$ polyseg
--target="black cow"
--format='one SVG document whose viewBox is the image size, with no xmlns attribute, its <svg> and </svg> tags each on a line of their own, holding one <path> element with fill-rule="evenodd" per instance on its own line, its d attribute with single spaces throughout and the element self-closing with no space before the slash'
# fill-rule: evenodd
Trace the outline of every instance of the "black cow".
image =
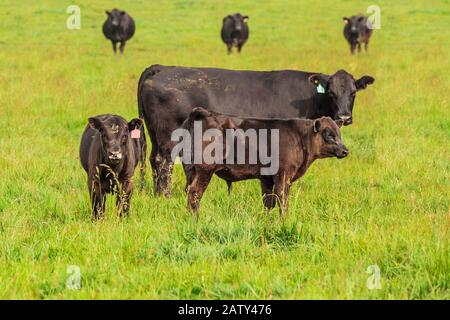
<svg viewBox="0 0 450 320">
<path fill-rule="evenodd" d="M 357 15 L 349 18 L 345 17 L 343 19 L 345 25 L 344 28 L 343 33 L 350 46 L 350 50 L 353 55 L 357 46 L 359 53 L 361 50 L 361 44 L 364 43 L 365 49 L 367 52 L 369 40 L 372 34 L 372 29 L 371 24 L 367 17 L 361 15 Z"/>
<path fill-rule="evenodd" d="M 144 183 L 146 145 L 145 136 L 141 119 L 134 119 L 128 122 L 122 117 L 115 115 L 101 115 L 89 118 L 88 124 L 83 133 L 80 145 L 80 161 L 88 176 L 88 187 L 91 200 L 93 218 L 97 219 L 102 217 L 105 207 L 105 199 L 106 193 L 117 193 L 117 205 L 121 215 L 125 215 L 128 211 L 131 198 L 134 188 L 134 174 L 135 168 L 140 161 L 141 165 L 141 183 Z"/>
<path fill-rule="evenodd" d="M 231 54 L 233 46 L 234 48 L 235 46 L 240 54 L 242 47 L 248 39 L 249 35 L 249 30 L 247 22 L 249 18 L 248 16 L 243 16 L 239 13 L 235 13 L 237 14 L 229 15 L 223 18 L 223 25 L 221 31 L 221 36 L 223 41 L 227 46 L 228 54 Z"/>
<path fill-rule="evenodd" d="M 146 69 L 141 76 L 138 85 L 138 100 L 139 116 L 145 120 L 152 144 L 150 160 L 153 172 L 155 194 L 170 195 L 172 165 L 171 152 L 173 145 L 171 138 L 172 131 L 182 124 L 194 107 L 200 106 L 208 110 L 238 116 L 264 118 L 279 118 L 283 119 L 299 117 L 313 119 L 328 116 L 335 120 L 343 120 L 345 125 L 352 124 L 352 113 L 356 92 L 375 82 L 372 76 L 364 76 L 357 80 L 350 74 L 343 70 L 339 70 L 335 74 L 329 75 L 318 73 L 288 70 L 280 71 L 235 71 L 222 69 L 174 67 L 155 65 Z"/>
<path fill-rule="evenodd" d="M 124 11 L 116 9 L 111 10 L 113 11 L 106 11 L 107 18 L 103 25 L 103 33 L 107 39 L 111 40 L 114 52 L 115 54 L 117 51 L 116 45 L 120 42 L 120 52 L 123 53 L 126 42 L 128 40 L 134 35 L 135 31 L 135 24 L 133 19 Z"/>
</svg>

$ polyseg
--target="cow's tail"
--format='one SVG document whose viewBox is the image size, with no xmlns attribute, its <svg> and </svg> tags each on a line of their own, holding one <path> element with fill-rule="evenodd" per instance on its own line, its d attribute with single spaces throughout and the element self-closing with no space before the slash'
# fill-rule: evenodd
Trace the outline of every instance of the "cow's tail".
<svg viewBox="0 0 450 320">
<path fill-rule="evenodd" d="M 144 111 L 143 90 L 143 86 L 146 80 L 151 77 L 160 72 L 160 65 L 152 65 L 144 70 L 139 79 L 138 86 L 137 94 L 138 106 L 138 110 L 139 118 L 143 119 L 144 115 Z"/>
</svg>

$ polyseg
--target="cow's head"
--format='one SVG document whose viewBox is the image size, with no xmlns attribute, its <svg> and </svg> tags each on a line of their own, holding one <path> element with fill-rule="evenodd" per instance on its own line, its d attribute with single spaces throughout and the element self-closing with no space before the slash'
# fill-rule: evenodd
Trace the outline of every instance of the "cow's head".
<svg viewBox="0 0 450 320">
<path fill-rule="evenodd" d="M 249 17 L 247 16 L 243 16 L 239 13 L 235 13 L 237 14 L 229 15 L 223 20 L 229 19 L 232 23 L 233 32 L 237 32 L 240 33 L 243 29 L 245 24 L 247 24 Z"/>
<path fill-rule="evenodd" d="M 373 77 L 366 75 L 357 80 L 350 74 L 343 70 L 339 70 L 334 74 L 330 76 L 322 74 L 314 74 L 309 77 L 309 80 L 317 87 L 321 86 L 324 92 L 318 94 L 323 94 L 327 96 L 331 102 L 332 118 L 335 120 L 344 120 L 344 125 L 348 125 L 352 123 L 352 114 L 356 92 L 365 88 L 370 84 L 374 83 L 375 79 Z"/>
<path fill-rule="evenodd" d="M 107 19 L 110 21 L 112 26 L 114 27 L 118 27 L 122 18 L 126 13 L 126 12 L 121 10 L 115 9 L 114 9 L 110 11 L 105 11 L 108 17 Z"/>
<path fill-rule="evenodd" d="M 127 123 L 126 120 L 118 116 L 113 116 L 105 118 L 100 116 L 89 118 L 88 122 L 90 127 L 99 131 L 101 138 L 101 142 L 103 157 L 106 161 L 107 164 L 116 165 L 124 159 L 128 152 L 128 145 L 131 138 L 129 133 L 134 129 L 142 127 L 142 120 L 136 118 Z"/>
<path fill-rule="evenodd" d="M 349 31 L 351 35 L 356 35 L 357 37 L 360 26 L 362 26 L 365 20 L 365 17 L 361 15 L 356 15 L 358 16 L 353 16 L 349 18 L 344 16 L 343 21 L 345 25 L 344 29 L 345 28 Z"/>
<path fill-rule="evenodd" d="M 314 144 L 316 154 L 319 158 L 336 157 L 340 159 L 346 157 L 349 153 L 348 149 L 343 143 L 341 139 L 340 128 L 343 124 L 343 120 L 334 121 L 328 117 L 322 117 L 322 118 L 314 120 L 313 124 Z"/>
</svg>

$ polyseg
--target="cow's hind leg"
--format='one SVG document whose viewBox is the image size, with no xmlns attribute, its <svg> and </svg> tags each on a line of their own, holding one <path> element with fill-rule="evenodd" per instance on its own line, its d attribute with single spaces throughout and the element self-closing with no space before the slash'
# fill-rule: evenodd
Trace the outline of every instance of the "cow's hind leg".
<svg viewBox="0 0 450 320">
<path fill-rule="evenodd" d="M 154 189 L 154 194 L 157 196 L 163 195 L 166 197 L 171 197 L 172 179 L 173 163 L 170 155 L 164 155 L 160 153 L 153 154 L 153 149 L 152 154 L 150 158 L 153 173 Z"/>
<path fill-rule="evenodd" d="M 208 185 L 210 181 L 214 171 L 200 171 L 196 170 L 193 174 L 191 178 L 191 182 L 187 189 L 188 195 L 188 206 L 190 210 L 197 214 L 202 196 Z"/>
</svg>

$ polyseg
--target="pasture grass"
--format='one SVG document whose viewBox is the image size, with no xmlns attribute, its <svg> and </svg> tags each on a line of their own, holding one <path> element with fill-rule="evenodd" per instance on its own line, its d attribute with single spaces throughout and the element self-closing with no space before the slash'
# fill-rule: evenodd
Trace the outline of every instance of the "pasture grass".
<svg viewBox="0 0 450 320">
<path fill-rule="evenodd" d="M 449 104 L 449 53 L 450 1 L 378 1 L 381 11 L 381 29 L 374 32 L 368 52 L 352 56 L 342 34 L 342 17 L 362 12 L 373 2 L 363 1 L 227 1 L 185 0 L 163 1 L 75 1 L 81 8 L 81 30 L 68 30 L 66 9 L 73 1 L 19 1 L 3 0 L 0 4 L 0 243 L 0 299 L 156 299 L 239 299 L 450 299 L 449 206 L 450 113 Z M 225 183 L 214 178 L 204 197 L 198 223 L 186 210 L 183 173 L 179 165 L 175 167 L 173 198 L 153 198 L 149 170 L 147 177 L 147 191 L 133 197 L 130 217 L 122 221 L 117 218 L 112 197 L 108 198 L 106 219 L 95 224 L 91 220 L 85 174 L 78 160 L 79 141 L 88 117 L 103 113 L 118 113 L 129 119 L 137 116 L 136 89 L 138 78 L 145 67 L 156 63 L 170 65 L 203 66 L 258 70 L 293 69 L 331 73 L 342 68 L 359 77 L 368 73 L 376 78 L 376 83 L 357 95 L 354 113 L 354 124 L 343 129 L 343 137 L 351 155 L 344 160 L 330 159 L 317 161 L 302 179 L 294 184 L 290 199 L 290 213 L 285 219 L 280 219 L 278 212 L 264 213 L 257 181 L 235 183 L 232 194 L 228 196 Z M 137 35 L 127 44 L 124 56 L 114 56 L 110 44 L 102 35 L 101 27 L 106 16 L 104 10 L 117 6 L 125 9 L 136 19 Z M 241 54 L 228 56 L 219 36 L 222 18 L 227 14 L 239 11 L 249 15 L 250 37 Z M 81 271 L 81 290 L 66 289 L 68 265 L 78 265 Z M 367 267 L 377 264 L 381 273 L 381 289 L 369 290 Z"/>
</svg>

